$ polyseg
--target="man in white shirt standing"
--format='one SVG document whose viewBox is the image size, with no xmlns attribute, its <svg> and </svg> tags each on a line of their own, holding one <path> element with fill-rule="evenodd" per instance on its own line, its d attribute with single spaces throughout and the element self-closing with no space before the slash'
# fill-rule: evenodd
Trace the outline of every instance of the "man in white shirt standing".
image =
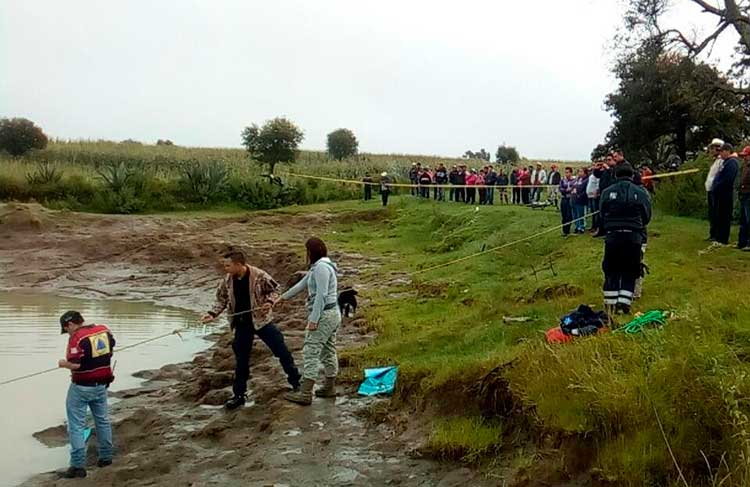
<svg viewBox="0 0 750 487">
<path fill-rule="evenodd" d="M 543 168 L 541 163 L 536 163 L 536 169 L 532 173 L 531 181 L 534 186 L 532 190 L 532 198 L 531 198 L 533 202 L 539 202 L 540 200 L 542 189 L 539 185 L 545 185 L 547 181 L 546 176 L 546 172 Z"/>
<path fill-rule="evenodd" d="M 708 148 L 708 154 L 715 159 L 709 170 L 705 183 L 705 187 L 707 194 L 708 210 L 708 214 L 710 225 L 710 232 L 707 240 L 713 241 L 717 241 L 716 208 L 713 192 L 713 185 L 716 175 L 720 172 L 723 165 L 723 160 L 719 155 L 720 148 L 724 145 L 724 141 L 718 138 L 714 138 Z"/>
</svg>

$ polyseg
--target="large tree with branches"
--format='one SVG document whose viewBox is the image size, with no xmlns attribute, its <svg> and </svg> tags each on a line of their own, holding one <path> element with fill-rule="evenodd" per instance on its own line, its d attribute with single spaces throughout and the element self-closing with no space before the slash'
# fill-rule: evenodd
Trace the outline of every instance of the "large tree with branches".
<svg viewBox="0 0 750 487">
<path fill-rule="evenodd" d="M 716 42 L 720 37 L 733 33 L 737 35 L 734 64 L 735 69 L 732 74 L 736 77 L 741 77 L 750 66 L 750 0 L 718 0 L 711 2 L 704 0 L 688 0 L 680 4 L 691 4 L 705 15 L 706 26 L 710 26 L 707 32 L 688 32 L 685 28 L 678 26 L 666 25 L 666 15 L 674 3 L 670 0 L 628 0 L 628 8 L 625 18 L 625 29 L 620 35 L 620 40 L 631 41 L 635 40 L 639 42 L 647 38 L 660 41 L 665 47 L 677 49 L 690 58 L 701 56 L 710 57 Z M 746 95 L 750 94 L 750 89 L 736 86 L 732 88 L 737 92 Z"/>
</svg>

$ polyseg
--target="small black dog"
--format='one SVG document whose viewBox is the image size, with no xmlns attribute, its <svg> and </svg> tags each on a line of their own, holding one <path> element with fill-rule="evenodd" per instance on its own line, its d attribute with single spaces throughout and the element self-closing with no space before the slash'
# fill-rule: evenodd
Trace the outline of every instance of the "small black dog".
<svg viewBox="0 0 750 487">
<path fill-rule="evenodd" d="M 339 293 L 338 299 L 338 303 L 342 316 L 348 317 L 352 317 L 355 315 L 357 307 L 357 301 L 356 297 L 359 293 L 353 289 L 347 289 Z"/>
</svg>

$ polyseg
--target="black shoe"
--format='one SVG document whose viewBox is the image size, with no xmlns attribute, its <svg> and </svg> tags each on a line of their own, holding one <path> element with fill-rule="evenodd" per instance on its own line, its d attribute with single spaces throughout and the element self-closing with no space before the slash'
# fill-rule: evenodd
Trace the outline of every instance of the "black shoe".
<svg viewBox="0 0 750 487">
<path fill-rule="evenodd" d="M 103 459 L 99 459 L 97 463 L 97 466 L 100 468 L 104 468 L 108 466 L 112 465 L 112 459 L 106 459 L 108 460 Z"/>
<path fill-rule="evenodd" d="M 618 303 L 616 306 L 616 313 L 618 314 L 629 315 L 631 312 L 631 306 L 629 305 Z"/>
<path fill-rule="evenodd" d="M 245 405 L 246 401 L 246 397 L 244 396 L 235 396 L 225 402 L 225 408 L 228 410 L 233 410 Z"/>
<path fill-rule="evenodd" d="M 59 473 L 59 478 L 64 479 L 85 478 L 87 475 L 86 469 L 82 468 L 70 467 L 65 471 Z"/>
</svg>

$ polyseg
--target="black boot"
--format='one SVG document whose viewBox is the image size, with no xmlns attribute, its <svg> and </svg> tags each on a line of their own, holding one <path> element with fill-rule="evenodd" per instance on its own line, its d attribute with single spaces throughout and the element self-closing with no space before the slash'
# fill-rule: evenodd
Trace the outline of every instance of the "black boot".
<svg viewBox="0 0 750 487">
<path fill-rule="evenodd" d="M 228 410 L 233 410 L 245 405 L 246 401 L 246 395 L 240 396 L 235 396 L 225 402 L 225 408 Z"/>
<path fill-rule="evenodd" d="M 112 459 L 99 459 L 97 463 L 97 466 L 101 468 L 103 468 L 112 465 Z"/>
<path fill-rule="evenodd" d="M 59 473 L 59 478 L 65 479 L 84 478 L 88 475 L 84 468 L 78 468 L 70 466 L 66 471 Z"/>
</svg>

